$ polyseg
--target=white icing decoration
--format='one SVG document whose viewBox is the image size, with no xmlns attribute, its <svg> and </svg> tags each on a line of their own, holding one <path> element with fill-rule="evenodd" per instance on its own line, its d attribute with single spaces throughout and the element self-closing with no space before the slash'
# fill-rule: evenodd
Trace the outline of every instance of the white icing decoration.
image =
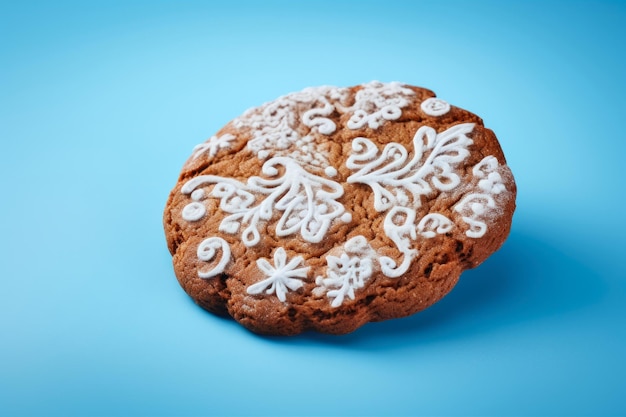
<svg viewBox="0 0 626 417">
<path fill-rule="evenodd" d="M 287 256 L 284 248 L 280 247 L 274 252 L 274 267 L 266 259 L 262 258 L 256 261 L 258 267 L 268 278 L 254 284 L 247 288 L 247 293 L 253 295 L 259 294 L 265 291 L 268 295 L 274 293 L 280 301 L 286 302 L 286 292 L 289 290 L 295 291 L 303 286 L 302 279 L 306 278 L 309 267 L 297 268 L 303 261 L 302 256 L 296 256 L 287 263 Z"/>
<path fill-rule="evenodd" d="M 436 234 L 444 234 L 449 232 L 453 229 L 453 225 L 452 221 L 445 216 L 441 214 L 437 213 L 429 213 L 421 219 L 417 226 L 417 232 L 421 235 L 426 238 L 431 238 L 436 236 Z"/>
<path fill-rule="evenodd" d="M 225 134 L 219 137 L 213 136 L 205 142 L 201 144 L 196 145 L 193 150 L 193 160 L 197 159 L 201 154 L 207 152 L 210 157 L 214 157 L 220 149 L 230 148 L 232 142 L 235 138 L 235 136 L 231 134 Z"/>
<path fill-rule="evenodd" d="M 352 145 L 353 153 L 346 162 L 347 167 L 357 171 L 346 180 L 350 183 L 363 183 L 371 187 L 374 193 L 374 206 L 377 211 L 382 212 L 389 210 L 383 224 L 385 233 L 394 243 L 403 256 L 402 262 L 398 265 L 397 261 L 387 256 L 380 257 L 381 271 L 387 276 L 393 278 L 403 275 L 409 268 L 412 262 L 418 255 L 417 250 L 411 248 L 411 240 L 417 239 L 418 232 L 422 237 L 429 238 L 433 237 L 438 233 L 448 233 L 454 226 L 449 219 L 438 213 L 426 214 L 416 226 L 416 211 L 421 205 L 421 197 L 434 191 L 427 179 L 429 179 L 435 189 L 442 191 L 449 191 L 460 185 L 460 177 L 452 171 L 453 166 L 465 159 L 469 154 L 468 148 L 472 141 L 467 135 L 473 130 L 474 123 L 466 123 L 453 126 L 438 135 L 435 130 L 427 126 L 421 126 L 413 137 L 414 155 L 408 163 L 409 153 L 405 147 L 397 143 L 388 143 L 380 154 L 375 144 L 367 138 L 355 138 Z M 428 156 L 422 161 L 429 150 Z"/>
<path fill-rule="evenodd" d="M 199 220 L 206 214 L 205 206 L 201 203 L 195 201 L 190 203 L 184 207 L 181 214 L 183 219 L 191 222 Z"/>
<path fill-rule="evenodd" d="M 334 177 L 337 175 L 337 171 L 334 167 L 330 166 L 329 166 L 325 168 L 325 174 L 329 177 Z"/>
<path fill-rule="evenodd" d="M 249 128 L 253 136 L 246 146 L 261 159 L 278 156 L 289 157 L 313 168 L 323 168 L 329 165 L 328 158 L 328 151 L 317 145 L 315 138 L 321 135 L 329 135 L 335 132 L 338 127 L 330 117 L 335 111 L 352 114 L 347 124 L 348 129 L 359 129 L 365 126 L 376 129 L 386 121 L 400 119 L 404 107 L 410 104 L 415 95 L 414 91 L 398 82 L 384 83 L 373 81 L 361 86 L 354 96 L 354 105 L 345 106 L 348 100 L 350 89 L 327 86 L 308 88 L 300 92 L 288 94 L 254 109 L 249 110 L 232 122 L 237 129 Z M 309 132 L 302 128 L 302 124 L 309 128 Z"/>
<path fill-rule="evenodd" d="M 191 197 L 194 202 L 190 203 L 184 207 L 181 214 L 183 219 L 191 222 L 196 221 L 202 218 L 206 214 L 206 210 L 205 206 L 201 203 L 198 202 L 204 197 L 205 193 L 203 189 L 196 189 L 191 193 Z"/>
<path fill-rule="evenodd" d="M 354 112 L 347 124 L 348 128 L 353 130 L 362 128 L 366 125 L 374 130 L 379 127 L 387 120 L 397 120 L 402 114 L 402 108 L 407 106 L 410 102 L 409 98 L 415 95 L 414 91 L 397 82 L 383 83 L 377 81 L 373 81 L 363 85 L 361 89 L 355 94 L 355 102 L 350 108 L 341 108 L 344 112 Z"/>
<path fill-rule="evenodd" d="M 232 123 L 239 129 L 246 128 L 252 129 L 252 139 L 247 143 L 248 148 L 261 159 L 265 159 L 271 156 L 284 156 L 292 158 L 303 164 L 321 168 L 328 165 L 327 153 L 314 146 L 314 138 L 317 134 L 329 135 L 335 132 L 337 125 L 328 117 L 335 111 L 335 107 L 329 100 L 344 100 L 349 89 L 326 86 L 303 89 L 303 91 L 282 96 L 272 102 L 266 103 L 257 109 L 250 109 Z M 302 136 L 301 124 L 310 128 L 310 133 Z M 303 104 L 307 107 L 306 111 L 302 110 Z"/>
<path fill-rule="evenodd" d="M 445 101 L 438 98 L 429 98 L 423 101 L 420 106 L 423 112 L 431 116 L 440 116 L 445 114 L 449 112 L 450 108 L 450 104 Z"/>
<path fill-rule="evenodd" d="M 328 102 L 327 101 L 322 109 L 313 109 L 309 110 L 303 114 L 302 118 L 302 122 L 307 126 L 312 128 L 317 126 L 319 133 L 326 135 L 330 135 L 336 130 L 336 126 L 334 122 L 326 117 L 315 117 L 318 116 L 328 116 L 334 112 L 335 107 Z"/>
<path fill-rule="evenodd" d="M 373 272 L 373 251 L 363 236 L 357 236 L 344 243 L 344 252 L 339 257 L 335 256 L 327 256 L 327 277 L 319 276 L 316 279 L 316 284 L 321 287 L 328 288 L 327 297 L 332 298 L 331 306 L 335 308 L 341 306 L 346 296 L 353 300 L 355 299 L 355 291 L 364 287 L 366 282 L 371 276 Z"/>
<path fill-rule="evenodd" d="M 472 171 L 474 176 L 481 179 L 478 184 L 479 188 L 486 192 L 493 194 L 498 194 L 506 190 L 501 177 L 497 170 L 499 165 L 497 159 L 492 156 L 487 156 L 475 166 L 474 166 Z"/>
<path fill-rule="evenodd" d="M 491 196 L 487 194 L 474 193 L 466 196 L 455 206 L 454 210 L 460 213 L 469 213 L 461 218 L 471 227 L 466 232 L 467 237 L 478 238 L 483 237 L 487 230 L 487 224 L 484 222 L 477 219 L 486 212 L 488 208 L 492 209 L 496 207 L 495 201 Z"/>
<path fill-rule="evenodd" d="M 467 148 L 473 141 L 465 135 L 472 131 L 474 123 L 466 123 L 453 126 L 438 134 L 432 127 L 421 126 L 413 137 L 414 155 L 408 163 L 408 152 L 404 146 L 394 142 L 386 145 L 379 157 L 377 146 L 367 138 L 357 138 L 353 140 L 352 149 L 356 152 L 347 159 L 346 167 L 358 171 L 346 180 L 350 183 L 363 183 L 369 185 L 374 192 L 375 199 L 374 206 L 377 211 L 382 212 L 396 205 L 406 206 L 409 202 L 408 195 L 412 196 L 413 207 L 420 207 L 420 197 L 433 191 L 426 179 L 429 175 L 434 186 L 441 191 L 450 191 L 460 184 L 460 177 L 452 171 L 452 166 L 466 158 L 469 154 Z M 426 150 L 431 152 L 422 164 L 422 160 Z"/>
<path fill-rule="evenodd" d="M 398 267 L 396 261 L 386 256 L 380 257 L 381 271 L 388 277 L 395 278 L 404 274 L 408 269 L 412 261 L 416 258 L 418 254 L 417 250 L 411 248 L 410 238 L 414 240 L 417 238 L 414 223 L 416 215 L 415 210 L 409 208 L 396 206 L 392 208 L 384 219 L 383 228 L 386 234 L 394 243 L 399 251 L 404 255 L 402 262 Z"/>
<path fill-rule="evenodd" d="M 493 196 L 503 193 L 506 189 L 501 176 L 497 171 L 499 167 L 497 159 L 492 156 L 487 156 L 472 168 L 472 172 L 475 177 L 480 179 L 478 183 L 478 187 L 482 192 L 467 194 L 460 202 L 455 205 L 454 210 L 463 215 L 462 218 L 470 227 L 466 232 L 467 236 L 473 238 L 479 238 L 485 235 L 487 228 L 487 224 L 483 221 L 497 206 Z"/>
<path fill-rule="evenodd" d="M 379 260 L 383 274 L 391 278 L 396 278 L 401 276 L 407 272 L 412 262 L 418 255 L 418 251 L 411 248 L 411 239 L 416 240 L 419 235 L 425 238 L 431 238 L 436 236 L 436 234 L 444 234 L 450 232 L 454 226 L 451 220 L 439 213 L 430 213 L 426 215 L 415 226 L 416 214 L 415 209 L 397 206 L 391 209 L 385 218 L 383 228 L 387 236 L 393 241 L 397 248 L 403 255 L 403 259 L 400 265 L 390 257 L 382 256 Z"/>
<path fill-rule="evenodd" d="M 209 262 L 213 260 L 220 248 L 222 252 L 222 255 L 218 263 L 211 269 L 207 271 L 202 271 L 198 270 L 198 276 L 201 278 L 210 278 L 221 274 L 224 270 L 231 258 L 231 252 L 230 247 L 224 239 L 217 237 L 213 237 L 205 239 L 201 242 L 197 249 L 197 255 L 198 259 L 205 262 Z"/>
<path fill-rule="evenodd" d="M 191 193 L 191 196 L 192 200 L 197 201 L 199 201 L 204 197 L 205 193 L 203 189 L 197 189 Z"/>
<path fill-rule="evenodd" d="M 271 179 L 253 176 L 245 184 L 233 179 L 210 175 L 198 176 L 185 183 L 181 189 L 182 194 L 190 194 L 200 185 L 215 184 L 208 196 L 220 199 L 220 210 L 231 214 L 224 218 L 219 227 L 220 231 L 231 234 L 236 234 L 242 226 L 247 225 L 242 232 L 242 241 L 248 248 L 260 242 L 259 222 L 271 220 L 275 211 L 283 212 L 275 228 L 276 236 L 283 237 L 299 232 L 303 239 L 312 243 L 321 242 L 334 219 L 346 220 L 344 206 L 336 200 L 342 196 L 344 191 L 340 184 L 328 179 L 309 173 L 293 160 L 285 157 L 275 157 L 265 162 L 261 171 Z M 257 205 L 254 205 L 258 195 L 268 196 Z M 284 170 L 283 176 L 277 177 L 281 166 Z M 185 209 L 196 203 L 190 203 Z"/>
<path fill-rule="evenodd" d="M 358 235 L 348 240 L 344 245 L 344 248 L 347 253 L 351 253 L 358 254 L 367 255 L 373 252 L 373 250 L 367 241 L 365 237 L 361 235 Z"/>
</svg>

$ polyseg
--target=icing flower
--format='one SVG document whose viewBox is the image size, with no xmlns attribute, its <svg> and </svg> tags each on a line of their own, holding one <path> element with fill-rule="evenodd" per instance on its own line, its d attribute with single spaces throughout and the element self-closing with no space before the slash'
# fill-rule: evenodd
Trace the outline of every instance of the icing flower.
<svg viewBox="0 0 626 417">
<path fill-rule="evenodd" d="M 283 302 L 287 300 L 285 296 L 288 289 L 294 291 L 302 287 L 303 285 L 302 279 L 306 278 L 309 267 L 297 268 L 304 261 L 300 255 L 287 262 L 287 256 L 284 248 L 280 247 L 274 252 L 274 267 L 266 259 L 262 258 L 256 261 L 258 267 L 268 278 L 254 284 L 247 288 L 247 293 L 252 295 L 259 294 L 264 291 L 268 294 L 275 293 L 279 300 Z"/>
</svg>

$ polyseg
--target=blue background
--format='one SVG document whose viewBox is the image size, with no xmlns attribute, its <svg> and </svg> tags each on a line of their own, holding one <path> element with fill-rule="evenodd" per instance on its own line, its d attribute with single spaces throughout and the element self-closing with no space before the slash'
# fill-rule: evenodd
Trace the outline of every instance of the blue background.
<svg viewBox="0 0 626 417">
<path fill-rule="evenodd" d="M 197 2 L 4 2 L 0 12 L 0 415 L 626 415 L 626 298 L 623 195 L 625 178 L 626 10 L 625 2 L 386 2 L 231 2 L 228 6 Z M 423 313 L 404 319 L 368 325 L 352 334 L 339 337 L 311 334 L 290 338 L 258 337 L 230 321 L 204 312 L 185 295 L 175 279 L 161 224 L 163 206 L 191 149 L 246 109 L 307 86 L 326 84 L 349 86 L 375 79 L 426 86 L 448 101 L 479 114 L 498 135 L 519 187 L 518 204 L 510 237 L 503 248 L 476 270 L 466 272 L 449 296 Z"/>
</svg>

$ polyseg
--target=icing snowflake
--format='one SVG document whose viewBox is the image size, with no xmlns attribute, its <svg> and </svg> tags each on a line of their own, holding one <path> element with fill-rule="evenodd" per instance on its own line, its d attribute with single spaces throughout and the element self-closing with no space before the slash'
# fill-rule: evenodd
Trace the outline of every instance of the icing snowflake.
<svg viewBox="0 0 626 417">
<path fill-rule="evenodd" d="M 348 128 L 353 130 L 362 128 L 366 125 L 373 129 L 380 127 L 387 120 L 397 120 L 402 114 L 402 108 L 407 106 L 410 102 L 409 98 L 415 95 L 414 91 L 397 82 L 383 83 L 377 81 L 373 81 L 363 85 L 361 89 L 355 94 L 355 103 L 350 107 L 342 110 L 353 113 L 347 124 Z"/>
<path fill-rule="evenodd" d="M 206 142 L 196 145 L 193 149 L 193 160 L 197 159 L 200 155 L 204 153 L 208 153 L 209 157 L 214 157 L 220 149 L 225 149 L 231 147 L 231 143 L 235 138 L 235 136 L 231 134 L 225 134 L 219 137 L 215 136 L 210 137 Z"/>
<path fill-rule="evenodd" d="M 260 294 L 265 291 L 267 295 L 275 293 L 278 299 L 283 302 L 286 301 L 286 293 L 290 290 L 295 291 L 299 289 L 303 286 L 302 280 L 306 278 L 309 267 L 297 268 L 303 261 L 302 256 L 296 256 L 287 263 L 287 256 L 284 248 L 280 247 L 274 252 L 274 267 L 264 258 L 258 259 L 256 262 L 258 267 L 268 278 L 254 284 L 247 288 L 247 293 L 253 295 Z"/>
<path fill-rule="evenodd" d="M 338 256 L 327 256 L 327 277 L 319 276 L 316 279 L 316 285 L 331 289 L 326 293 L 328 297 L 333 299 L 331 306 L 336 308 L 342 304 L 346 296 L 353 300 L 355 299 L 355 291 L 364 287 L 366 282 L 371 276 L 373 272 L 372 250 L 367 243 L 363 236 L 358 236 L 345 243 L 344 248 L 345 252 Z"/>
<path fill-rule="evenodd" d="M 188 204 L 182 211 L 183 220 L 196 221 L 206 215 L 206 209 L 198 200 L 204 197 L 203 192 L 194 196 L 200 186 L 214 184 L 208 196 L 220 199 L 220 210 L 230 214 L 222 220 L 218 230 L 235 235 L 243 226 L 242 239 L 244 244 L 250 248 L 260 242 L 259 222 L 271 220 L 276 211 L 283 212 L 275 228 L 277 237 L 285 237 L 299 232 L 303 239 L 312 243 L 321 242 L 331 225 L 332 221 L 338 218 L 345 222 L 349 222 L 351 217 L 342 204 L 336 201 L 345 193 L 342 186 L 334 181 L 309 173 L 293 160 L 285 157 L 275 157 L 265 163 L 261 170 L 269 179 L 256 176 L 249 178 L 246 185 L 234 179 L 210 175 L 204 175 L 193 178 L 183 185 L 181 192 L 192 195 L 193 202 Z M 258 194 L 267 196 L 259 203 L 255 205 Z M 278 178 L 281 166 L 285 172 Z"/>
</svg>

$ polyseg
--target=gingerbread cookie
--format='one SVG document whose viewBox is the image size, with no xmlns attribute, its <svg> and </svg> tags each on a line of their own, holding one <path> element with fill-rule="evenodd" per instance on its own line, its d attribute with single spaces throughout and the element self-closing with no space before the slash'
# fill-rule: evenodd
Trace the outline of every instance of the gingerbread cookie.
<svg viewBox="0 0 626 417">
<path fill-rule="evenodd" d="M 229 315 L 249 329 L 257 333 L 291 335 L 310 330 L 336 334 L 349 333 L 365 323 L 410 315 L 432 305 L 452 289 L 463 270 L 477 266 L 501 246 L 508 235 L 515 206 L 516 186 L 494 133 L 483 126 L 481 118 L 435 97 L 432 91 L 398 83 L 373 82 L 349 88 L 317 87 L 286 95 L 242 114 L 203 143 L 195 147 L 167 201 L 164 216 L 166 238 L 180 286 L 202 307 L 212 312 Z"/>
</svg>

